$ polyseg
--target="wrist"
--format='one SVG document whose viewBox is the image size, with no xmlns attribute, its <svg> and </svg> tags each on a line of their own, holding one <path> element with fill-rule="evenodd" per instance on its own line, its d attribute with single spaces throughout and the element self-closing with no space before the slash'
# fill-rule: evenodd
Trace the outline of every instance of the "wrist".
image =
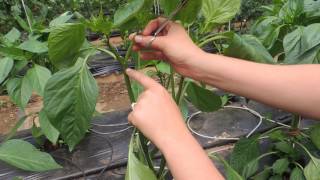
<svg viewBox="0 0 320 180">
<path fill-rule="evenodd" d="M 193 137 L 186 127 L 182 130 L 178 130 L 171 134 L 165 134 L 158 143 L 157 146 L 161 152 L 165 155 L 169 153 L 173 150 L 173 152 L 176 148 L 181 147 L 179 148 L 183 147 L 191 141 Z"/>
<path fill-rule="evenodd" d="M 199 80 L 202 78 L 203 70 L 204 69 L 203 66 L 204 63 L 202 62 L 206 61 L 208 55 L 209 54 L 201 49 L 200 49 L 193 55 L 189 56 L 188 60 L 187 61 L 187 66 L 186 71 L 184 75 L 193 79 Z"/>
</svg>

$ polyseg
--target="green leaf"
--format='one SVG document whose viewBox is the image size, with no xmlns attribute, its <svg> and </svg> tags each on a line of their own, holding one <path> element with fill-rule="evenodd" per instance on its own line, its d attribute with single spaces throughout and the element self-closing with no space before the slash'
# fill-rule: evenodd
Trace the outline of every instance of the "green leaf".
<svg viewBox="0 0 320 180">
<path fill-rule="evenodd" d="M 11 79 L 7 82 L 6 86 L 11 100 L 21 108 L 24 109 L 28 103 L 29 99 L 31 98 L 32 92 L 32 83 L 29 79 L 24 77 L 25 78 L 17 78 Z"/>
<path fill-rule="evenodd" d="M 223 163 L 226 173 L 227 180 L 244 180 L 244 178 L 239 175 L 236 170 L 231 167 L 229 163 L 228 165 L 228 161 L 227 163 L 222 157 L 213 155 L 210 155 L 210 157 L 218 160 Z"/>
<path fill-rule="evenodd" d="M 287 137 L 286 136 L 283 132 L 284 131 L 278 130 L 274 131 L 269 134 L 270 139 L 272 140 L 279 141 L 277 140 L 282 141 L 286 140 Z"/>
<path fill-rule="evenodd" d="M 14 17 L 22 29 L 28 32 L 30 32 L 30 29 L 26 21 L 23 20 L 20 16 L 16 15 L 14 15 Z"/>
<path fill-rule="evenodd" d="M 318 63 L 317 53 L 318 54 L 320 50 L 320 34 L 318 33 L 320 30 L 320 23 L 315 23 L 317 24 L 312 24 L 306 27 L 300 27 L 285 36 L 283 44 L 286 57 L 284 63 L 289 64 L 307 64 Z"/>
<path fill-rule="evenodd" d="M 267 16 L 261 18 L 253 25 L 251 29 L 251 33 L 259 39 L 267 49 L 272 49 L 275 43 L 278 39 L 280 32 L 280 31 L 283 26 L 279 25 L 279 18 L 274 16 Z"/>
<path fill-rule="evenodd" d="M 240 9 L 241 4 L 241 0 L 203 0 L 202 13 L 205 18 L 205 22 L 207 27 L 213 26 L 226 23 L 230 21 L 237 13 Z"/>
<path fill-rule="evenodd" d="M 6 40 L 12 43 L 16 42 L 20 37 L 21 35 L 20 31 L 13 27 L 4 37 Z"/>
<path fill-rule="evenodd" d="M 29 56 L 26 55 L 23 51 L 23 50 L 13 47 L 1 47 L 0 45 L 0 55 L 11 58 L 15 60 L 28 60 Z"/>
<path fill-rule="evenodd" d="M 158 69 L 161 73 L 170 74 L 171 74 L 171 70 L 169 69 L 171 69 L 169 64 L 162 61 L 160 63 L 156 64 L 156 65 L 157 71 Z"/>
<path fill-rule="evenodd" d="M 15 75 L 19 74 L 19 72 L 23 70 L 28 64 L 28 61 L 22 60 L 18 61 L 14 61 L 14 66 L 11 72 L 13 72 L 10 74 Z"/>
<path fill-rule="evenodd" d="M 135 154 L 135 152 L 134 150 L 137 145 L 134 135 L 133 135 L 130 142 L 128 155 L 128 159 L 127 170 L 125 180 L 156 180 L 157 178 L 151 169 L 139 160 Z"/>
<path fill-rule="evenodd" d="M 291 171 L 290 180 L 304 180 L 305 178 L 303 174 L 303 172 L 300 168 L 296 167 L 297 168 L 294 168 L 292 172 Z"/>
<path fill-rule="evenodd" d="M 45 86 L 48 80 L 51 76 L 51 72 L 46 68 L 42 66 L 37 65 L 35 64 L 33 68 L 29 69 L 25 77 L 29 79 L 29 83 L 30 81 L 32 84 L 33 90 L 35 90 L 39 95 L 43 96 Z"/>
<path fill-rule="evenodd" d="M 190 24 L 194 22 L 197 18 L 202 8 L 202 1 L 204 0 L 191 0 L 193 1 L 188 1 L 184 8 L 178 13 L 175 19 L 179 20 L 183 23 L 186 24 Z"/>
<path fill-rule="evenodd" d="M 92 17 L 89 22 L 88 20 L 85 24 L 94 32 L 100 32 L 104 34 L 105 35 L 109 35 L 109 34 L 111 31 L 113 25 L 111 21 L 105 17 L 103 13 L 101 11 L 98 17 Z"/>
<path fill-rule="evenodd" d="M 239 140 L 236 144 L 232 153 L 230 157 L 230 164 L 236 171 L 241 173 L 247 163 L 255 159 L 259 156 L 259 148 L 258 137 L 256 136 L 254 136 L 250 138 L 243 138 Z"/>
<path fill-rule="evenodd" d="M 315 18 L 320 17 L 320 10 L 319 12 L 320 6 L 320 1 L 310 0 L 304 0 L 304 12 L 306 13 L 306 17 L 309 18 Z"/>
<path fill-rule="evenodd" d="M 11 165 L 24 170 L 29 171 L 41 172 L 51 170 L 62 168 L 59 164 L 57 164 L 54 160 L 49 154 L 42 152 L 37 149 L 31 144 L 25 141 L 21 140 L 13 139 L 1 144 L 0 149 L 0 160 L 1 160 Z"/>
<path fill-rule="evenodd" d="M 271 169 L 269 168 L 265 168 L 264 170 L 256 175 L 251 179 L 255 180 L 268 180 L 271 173 Z"/>
<path fill-rule="evenodd" d="M 288 159 L 286 158 L 281 158 L 283 159 L 278 159 L 272 166 L 273 172 L 276 174 L 282 175 L 288 168 L 289 164 L 290 164 Z"/>
<path fill-rule="evenodd" d="M 52 125 L 47 117 L 45 112 L 43 111 L 42 110 L 39 114 L 39 118 L 40 126 L 41 130 L 51 143 L 56 144 L 60 134 L 58 130 Z"/>
<path fill-rule="evenodd" d="M 236 34 L 232 34 L 231 37 L 231 41 L 229 46 L 225 51 L 225 55 L 238 58 L 257 62 L 262 63 L 266 63 L 270 64 L 274 63 L 273 57 L 270 54 L 257 38 L 251 35 L 244 35 L 240 36 Z"/>
<path fill-rule="evenodd" d="M 23 43 L 18 46 L 18 48 L 32 53 L 38 53 L 36 54 L 44 53 L 48 51 L 47 43 L 38 41 L 38 40 L 32 38 L 28 40 L 23 42 Z"/>
<path fill-rule="evenodd" d="M 279 17 L 283 19 L 285 23 L 289 24 L 294 23 L 299 23 L 298 21 L 300 17 L 300 16 L 303 12 L 304 8 L 304 1 L 302 0 L 288 0 L 282 7 L 280 10 L 279 15 Z"/>
<path fill-rule="evenodd" d="M 160 0 L 160 5 L 163 10 L 164 10 L 164 14 L 167 16 L 169 16 L 178 6 L 181 1 L 179 0 Z"/>
<path fill-rule="evenodd" d="M 50 60 L 56 67 L 61 68 L 59 69 L 64 68 L 72 66 L 75 62 L 77 58 L 76 57 L 85 40 L 85 29 L 84 25 L 75 23 L 67 23 L 69 24 L 65 24 L 54 27 L 49 36 L 48 42 L 49 50 L 49 54 Z"/>
<path fill-rule="evenodd" d="M 187 98 L 195 107 L 204 112 L 210 112 L 215 111 L 221 108 L 222 104 L 222 101 L 220 96 L 216 95 L 211 91 L 201 87 L 192 82 L 188 85 L 186 92 L 187 92 Z"/>
<path fill-rule="evenodd" d="M 246 179 L 250 177 L 256 173 L 258 171 L 259 167 L 259 163 L 258 159 L 257 159 L 250 161 L 244 168 L 242 174 L 242 176 Z"/>
<path fill-rule="evenodd" d="M 314 145 L 320 150 L 320 137 L 319 139 L 320 135 L 320 124 L 317 125 L 311 128 L 310 137 Z"/>
<path fill-rule="evenodd" d="M 46 84 L 44 96 L 44 110 L 51 123 L 60 133 L 65 142 L 69 145 L 69 149 L 73 150 L 75 146 L 79 143 L 86 133 L 89 128 L 91 119 L 95 110 L 95 107 L 98 95 L 98 88 L 95 80 L 89 70 L 86 64 L 86 59 L 79 58 L 79 59 L 73 67 L 59 71 L 50 78 Z"/>
<path fill-rule="evenodd" d="M 294 152 L 294 150 L 291 144 L 285 141 L 280 141 L 282 142 L 278 142 L 274 144 L 276 149 L 287 154 L 290 154 Z"/>
<path fill-rule="evenodd" d="M 130 20 L 143 8 L 145 1 L 146 0 L 133 0 L 129 2 L 122 7 L 117 10 L 114 15 L 114 25 L 115 27 L 119 27 L 124 24 L 128 22 Z"/>
<path fill-rule="evenodd" d="M 67 23 L 73 16 L 73 14 L 69 11 L 67 11 L 51 21 L 49 24 L 49 25 L 51 28 L 57 26 L 61 25 L 62 24 Z"/>
<path fill-rule="evenodd" d="M 13 67 L 14 63 L 13 59 L 6 57 L 2 59 L 0 59 L 0 84 L 7 78 L 9 74 Z"/>
<path fill-rule="evenodd" d="M 320 159 L 319 159 L 312 157 L 310 161 L 306 167 L 304 169 L 304 174 L 306 178 L 306 180 L 319 180 L 320 174 L 320 170 L 319 172 L 320 166 Z"/>
</svg>

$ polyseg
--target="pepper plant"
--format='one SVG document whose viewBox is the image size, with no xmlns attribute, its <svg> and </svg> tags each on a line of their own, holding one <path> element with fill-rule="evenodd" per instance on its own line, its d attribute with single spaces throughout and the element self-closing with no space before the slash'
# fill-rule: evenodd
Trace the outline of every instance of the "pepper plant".
<svg viewBox="0 0 320 180">
<path fill-rule="evenodd" d="M 319 179 L 320 160 L 319 156 L 320 148 L 319 138 L 320 130 L 319 124 L 315 124 L 310 127 L 301 127 L 301 116 L 293 114 L 289 125 L 283 124 L 262 134 L 258 134 L 250 138 L 244 138 L 237 142 L 228 162 L 219 157 L 212 155 L 212 157 L 223 162 L 226 168 L 227 179 L 293 179 L 300 179 L 312 180 Z M 251 29 L 252 34 L 256 36 L 262 42 L 264 47 L 268 49 L 269 53 L 273 56 L 273 63 L 284 64 L 318 64 L 320 51 L 320 37 L 319 33 L 320 23 L 320 2 L 311 0 L 281 0 L 275 2 L 269 6 L 264 6 L 265 11 L 265 15 L 258 19 Z M 241 55 L 233 54 L 236 57 L 242 57 Z M 264 151 L 260 146 L 262 144 Z M 267 159 L 269 161 L 262 161 Z"/>
<path fill-rule="evenodd" d="M 219 109 L 222 105 L 222 99 L 198 84 L 175 73 L 173 69 L 166 63 L 153 61 L 149 63 L 144 63 L 139 60 L 139 56 L 131 51 L 132 43 L 128 39 L 129 33 L 141 30 L 148 21 L 156 17 L 152 12 L 153 2 L 149 0 L 132 0 L 122 5 L 113 15 L 105 16 L 101 13 L 97 16 L 87 19 L 78 14 L 76 19 L 71 20 L 72 14 L 66 12 L 50 23 L 48 28 L 36 29 L 29 25 L 29 34 L 28 39 L 21 42 L 19 38 L 21 33 L 17 29 L 13 29 L 5 36 L 1 46 L 1 82 L 14 102 L 22 109 L 26 106 L 33 91 L 44 97 L 44 108 L 39 112 L 40 128 L 35 127 L 33 135 L 37 138 L 44 136 L 55 145 L 59 138 L 69 146 L 71 152 L 89 130 L 91 120 L 93 116 L 98 95 L 98 87 L 87 66 L 88 59 L 98 51 L 108 54 L 119 61 L 123 69 L 127 69 L 129 61 L 135 61 L 137 70 L 149 66 L 155 66 L 156 72 L 152 74 L 158 77 L 162 85 L 169 89 L 185 115 L 187 111 L 186 100 L 192 102 L 195 106 L 204 111 L 213 111 Z M 195 34 L 189 33 L 200 46 L 205 45 L 212 36 L 204 37 L 211 29 L 230 20 L 236 13 L 240 5 L 240 1 L 230 1 L 226 4 L 220 1 L 203 0 L 205 1 L 189 1 L 177 16 L 175 20 L 179 20 L 187 28 L 192 27 L 197 17 L 202 17 L 202 23 L 206 28 Z M 149 142 L 142 134 L 135 130 L 129 148 L 129 154 L 127 178 L 141 177 L 143 179 L 163 179 L 166 173 L 165 168 L 165 161 L 162 157 L 159 171 L 155 171 L 153 159 L 158 150 L 150 151 Z M 3 155 L 0 159 L 19 168 L 27 170 L 38 171 L 60 168 L 54 161 L 51 166 L 45 166 L 41 169 L 37 168 L 31 163 L 22 160 L 31 158 L 41 161 L 32 155 L 26 156 L 13 151 L 12 148 L 21 149 L 21 145 L 33 146 L 27 143 L 13 143 L 21 140 L 10 140 L 19 126 L 27 117 L 21 118 L 4 143 L 0 147 L 0 151 Z M 120 31 L 123 42 L 123 47 L 129 49 L 124 57 L 119 54 L 117 48 L 109 43 L 110 32 L 114 30 Z M 85 37 L 87 30 L 103 33 L 107 48 L 97 47 L 89 43 Z M 128 76 L 124 74 L 130 100 L 134 103 L 141 89 L 135 82 L 131 82 Z M 165 15 L 169 15 L 178 5 L 180 1 L 162 0 L 160 4 Z M 25 148 L 27 152 L 42 153 L 34 148 Z M 22 75 L 19 70 L 29 64 Z M 176 90 L 176 79 L 180 79 Z M 53 161 L 46 155 L 41 157 L 48 157 L 47 161 Z M 50 65 L 45 67 L 46 62 Z M 18 162 L 17 158 L 23 159 Z M 17 159 L 11 161 L 13 157 Z"/>
</svg>

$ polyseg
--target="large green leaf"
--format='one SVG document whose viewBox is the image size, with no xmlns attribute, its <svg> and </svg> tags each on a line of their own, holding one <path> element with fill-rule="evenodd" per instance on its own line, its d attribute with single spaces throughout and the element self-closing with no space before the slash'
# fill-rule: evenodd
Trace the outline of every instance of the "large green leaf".
<svg viewBox="0 0 320 180">
<path fill-rule="evenodd" d="M 249 60 L 261 63 L 266 63 L 270 64 L 274 63 L 273 57 L 270 54 L 257 38 L 251 35 L 243 35 L 241 36 L 236 34 L 230 33 L 231 41 L 229 46 L 225 51 L 225 55 L 242 59 Z"/>
<path fill-rule="evenodd" d="M 251 29 L 251 33 L 259 39 L 267 49 L 271 49 L 273 47 L 279 36 L 280 31 L 283 26 L 279 25 L 279 18 L 274 16 L 266 16 L 268 17 L 263 17 L 258 20 L 252 27 Z"/>
<path fill-rule="evenodd" d="M 265 168 L 263 171 L 257 174 L 253 177 L 251 178 L 254 180 L 268 180 L 271 173 L 271 168 Z"/>
<path fill-rule="evenodd" d="M 49 79 L 45 88 L 44 99 L 44 108 L 47 116 L 54 127 L 60 132 L 62 137 L 69 146 L 71 151 L 80 141 L 83 138 L 89 127 L 92 116 L 95 110 L 95 107 L 98 95 L 98 88 L 96 82 L 87 67 L 85 59 L 80 58 L 73 67 L 59 71 Z"/>
<path fill-rule="evenodd" d="M 211 91 L 201 87 L 196 84 L 192 82 L 188 85 L 186 92 L 187 92 L 187 98 L 195 107 L 204 112 L 210 112 L 215 111 L 221 108 L 222 104 L 222 101 L 220 96 L 216 95 Z"/>
<path fill-rule="evenodd" d="M 310 18 L 319 18 L 320 16 L 320 10 L 319 12 L 320 6 L 320 1 L 318 0 L 319 1 L 311 0 L 304 0 L 304 12 L 305 12 L 307 17 Z"/>
<path fill-rule="evenodd" d="M 134 17 L 143 7 L 146 0 L 133 0 L 129 2 L 122 7 L 117 10 L 114 15 L 114 26 L 116 27 L 120 27 L 121 25 L 126 23 Z"/>
<path fill-rule="evenodd" d="M 290 178 L 290 180 L 305 180 L 305 178 L 303 174 L 303 172 L 300 168 L 296 167 L 296 169 L 295 167 L 291 173 Z"/>
<path fill-rule="evenodd" d="M 81 48 L 85 40 L 85 28 L 83 24 L 73 23 L 66 23 L 68 24 L 64 24 L 54 27 L 49 36 L 48 42 L 49 50 L 49 54 L 50 60 L 56 67 L 61 68 L 59 69 L 64 68 L 72 66 L 75 62 L 77 58 L 76 57 L 80 48 Z"/>
<path fill-rule="evenodd" d="M 9 57 L 15 60 L 29 60 L 27 59 L 31 57 L 29 56 L 28 55 L 24 53 L 24 51 L 18 48 L 12 47 L 1 47 L 0 45 L 0 55 L 7 57 Z"/>
<path fill-rule="evenodd" d="M 18 46 L 18 48 L 19 48 L 26 51 L 33 53 L 44 53 L 48 51 L 47 43 L 38 41 L 38 40 L 32 38 L 28 40 L 23 42 L 23 43 Z"/>
<path fill-rule="evenodd" d="M 51 21 L 50 21 L 49 25 L 51 28 L 57 26 L 61 25 L 62 24 L 67 23 L 73 16 L 73 14 L 69 11 L 67 11 Z"/>
<path fill-rule="evenodd" d="M 128 158 L 127 170 L 125 180 L 155 180 L 157 179 L 155 175 L 152 170 L 138 159 L 135 153 L 134 149 L 138 146 L 136 138 L 135 138 L 133 134 L 129 147 Z"/>
<path fill-rule="evenodd" d="M 32 84 L 33 90 L 35 90 L 39 95 L 43 96 L 45 86 L 48 80 L 51 76 L 51 72 L 46 68 L 42 66 L 37 65 L 35 64 L 33 68 L 29 69 L 25 77 L 29 79 L 29 83 L 30 81 Z"/>
<path fill-rule="evenodd" d="M 160 0 L 160 5 L 163 10 L 164 10 L 164 14 L 167 16 L 169 16 L 178 6 L 181 1 L 179 0 Z"/>
<path fill-rule="evenodd" d="M 184 6 L 173 19 L 175 20 L 179 20 L 183 23 L 190 24 L 196 20 L 201 10 L 202 6 L 202 0 L 190 0 L 192 1 L 188 1 Z M 160 2 L 161 6 L 164 10 L 166 16 L 168 16 L 174 11 L 175 11 L 181 2 L 180 0 L 161 0 Z"/>
<path fill-rule="evenodd" d="M 20 37 L 21 35 L 20 31 L 15 28 L 12 28 L 4 37 L 6 40 L 12 43 L 16 42 Z"/>
<path fill-rule="evenodd" d="M 8 57 L 1 59 L 0 60 L 0 84 L 6 79 L 13 67 L 14 63 L 14 61 L 10 58 L 6 58 Z"/>
<path fill-rule="evenodd" d="M 254 160 L 250 162 L 244 167 L 242 174 L 243 177 L 248 178 L 255 174 L 258 170 L 259 166 L 259 162 L 258 160 Z"/>
<path fill-rule="evenodd" d="M 221 24 L 223 24 L 231 20 L 237 13 L 240 9 L 241 4 L 241 0 L 203 0 L 202 13 L 205 18 L 206 27 L 207 26 Z"/>
<path fill-rule="evenodd" d="M 48 139 L 49 140 L 55 145 L 58 139 L 60 134 L 58 130 L 54 127 L 53 126 L 50 122 L 46 115 L 45 111 L 42 110 L 39 114 L 39 119 L 41 130 Z"/>
<path fill-rule="evenodd" d="M 279 15 L 279 17 L 283 19 L 285 23 L 289 23 L 287 24 L 294 23 L 299 23 L 298 20 L 300 19 L 300 15 L 303 13 L 304 7 L 304 0 L 288 0 L 283 6 L 280 10 Z"/>
<path fill-rule="evenodd" d="M 286 64 L 306 64 L 319 63 L 319 59 L 318 59 L 317 55 L 320 50 L 320 23 L 315 23 L 317 24 L 312 24 L 306 27 L 300 27 L 285 36 L 283 44 L 286 56 L 285 61 Z"/>
<path fill-rule="evenodd" d="M 34 147 L 34 146 L 27 142 L 22 140 L 13 139 L 1 144 L 0 149 L 0 160 L 1 160 L 11 165 L 24 170 L 28 171 L 32 171 L 39 172 L 57 169 L 62 168 L 59 164 L 56 163 L 52 157 L 48 154 L 40 151 Z"/>
<path fill-rule="evenodd" d="M 289 165 L 289 160 L 286 158 L 281 158 L 283 159 L 278 159 L 272 166 L 273 172 L 276 174 L 282 175 L 287 169 Z"/>
<path fill-rule="evenodd" d="M 320 135 L 320 125 L 317 125 L 311 128 L 310 137 L 314 145 L 320 150 L 320 137 L 319 139 Z"/>
<path fill-rule="evenodd" d="M 232 153 L 230 157 L 230 164 L 236 171 L 240 173 L 244 171 L 243 170 L 245 166 L 249 162 L 250 162 L 255 159 L 259 156 L 259 145 L 257 136 L 253 136 L 255 137 L 247 138 L 243 138 L 239 140 L 236 144 Z"/>
<path fill-rule="evenodd" d="M 28 103 L 29 99 L 31 98 L 32 92 L 32 82 L 30 82 L 29 78 L 25 78 L 17 78 L 11 79 L 7 82 L 6 86 L 11 100 L 21 108 L 25 108 Z"/>
<path fill-rule="evenodd" d="M 320 159 L 319 159 L 312 157 L 310 161 L 306 167 L 304 169 L 304 174 L 306 178 L 306 180 L 319 180 L 320 174 L 320 170 L 319 172 L 320 166 Z"/>
</svg>

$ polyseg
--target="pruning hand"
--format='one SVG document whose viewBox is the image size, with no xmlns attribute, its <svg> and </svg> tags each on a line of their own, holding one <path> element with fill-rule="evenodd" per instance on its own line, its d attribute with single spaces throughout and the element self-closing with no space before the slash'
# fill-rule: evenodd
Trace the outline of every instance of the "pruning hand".
<svg viewBox="0 0 320 180">
<path fill-rule="evenodd" d="M 183 75 L 188 76 L 193 66 L 197 61 L 196 57 L 204 53 L 201 49 L 196 46 L 188 35 L 183 26 L 178 23 L 173 22 L 169 22 L 162 32 L 152 41 L 153 37 L 152 33 L 158 29 L 162 24 L 166 20 L 163 18 L 159 18 L 149 22 L 149 23 L 144 30 L 141 35 L 137 35 L 133 34 L 129 38 L 135 42 L 133 49 L 135 51 L 140 51 L 141 58 L 144 60 L 164 60 L 169 62 L 175 69 L 179 73 Z M 144 51 L 150 47 L 153 51 Z M 152 42 L 152 44 L 149 43 Z"/>
<path fill-rule="evenodd" d="M 126 73 L 134 80 L 141 84 L 144 88 L 144 92 L 140 96 L 136 104 L 131 112 L 128 117 L 129 122 L 135 126 L 159 148 L 161 149 L 173 139 L 179 139 L 187 133 L 189 133 L 185 125 L 179 109 L 172 98 L 170 94 L 158 83 L 154 80 L 135 70 L 127 69 Z"/>
</svg>

